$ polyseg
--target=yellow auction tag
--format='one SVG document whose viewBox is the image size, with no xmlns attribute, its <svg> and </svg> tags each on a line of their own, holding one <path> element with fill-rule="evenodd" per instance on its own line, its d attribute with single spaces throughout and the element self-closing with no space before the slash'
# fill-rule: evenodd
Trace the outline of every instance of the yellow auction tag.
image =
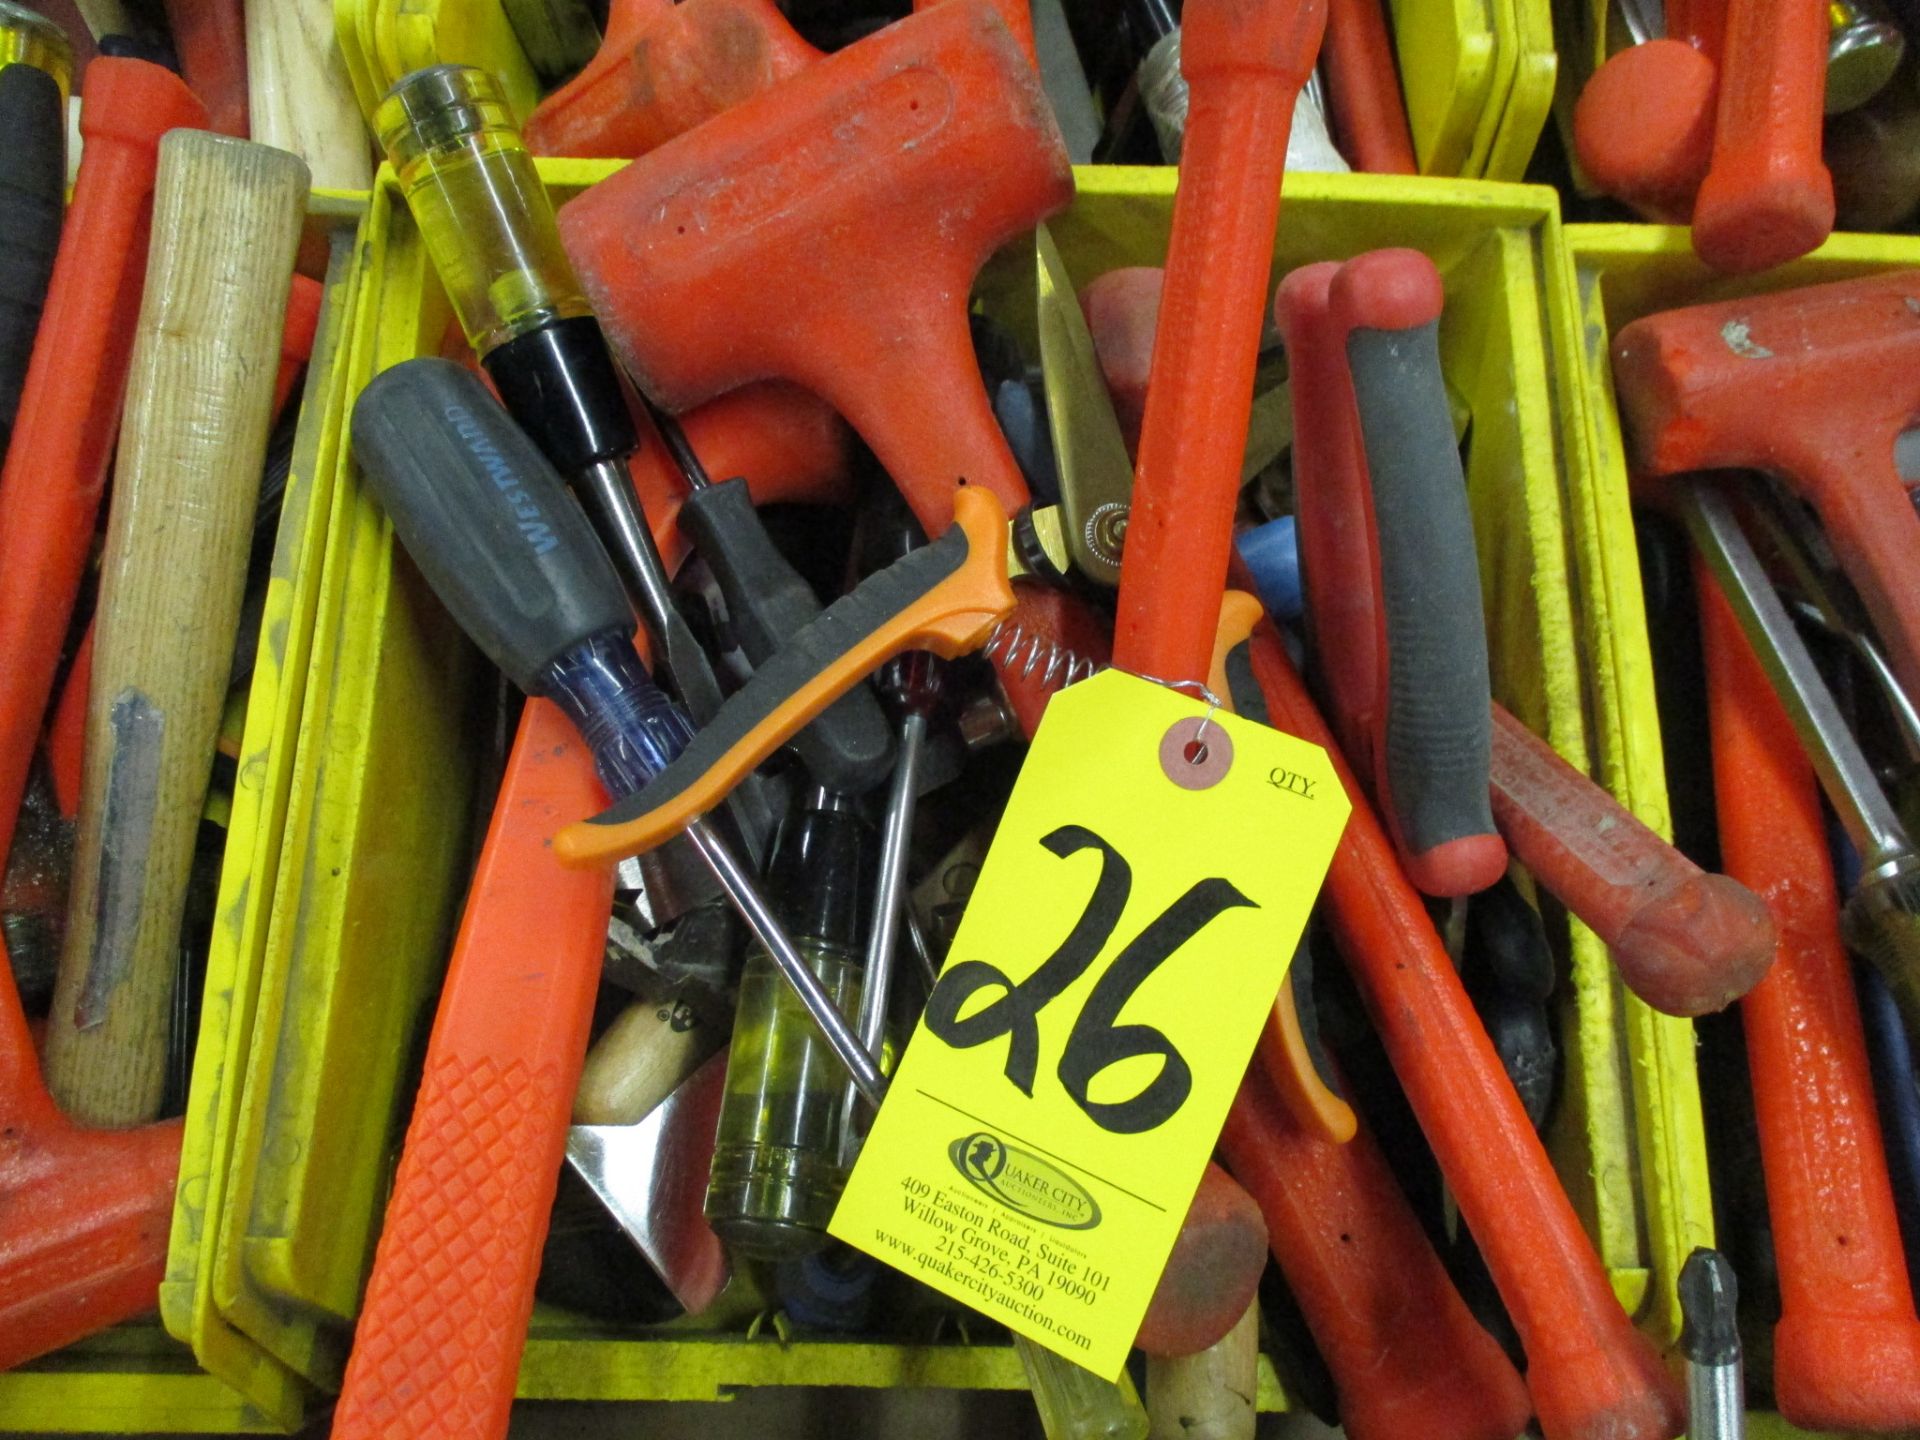
<svg viewBox="0 0 1920 1440">
<path fill-rule="evenodd" d="M 1323 749 L 1123 672 L 1108 671 L 1053 697 L 988 853 L 946 966 L 891 1084 L 829 1228 L 833 1234 L 1103 1377 L 1117 1376 L 1132 1344 L 1332 857 L 1350 805 Z"/>
</svg>

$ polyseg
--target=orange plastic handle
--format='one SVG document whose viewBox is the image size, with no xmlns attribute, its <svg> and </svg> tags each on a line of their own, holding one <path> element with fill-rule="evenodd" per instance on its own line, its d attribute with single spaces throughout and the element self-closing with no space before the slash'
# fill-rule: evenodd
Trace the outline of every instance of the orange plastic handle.
<svg viewBox="0 0 1920 1440">
<path fill-rule="evenodd" d="M 1131 672 L 1170 681 L 1197 680 L 1205 676 L 1226 575 L 1281 193 L 1282 170 L 1295 100 L 1314 64 L 1326 18 L 1326 0 L 1190 0 L 1182 18 L 1182 71 L 1190 87 L 1189 109 L 1118 596 L 1114 663 Z"/>
<path fill-rule="evenodd" d="M 409 1437 L 481 1440 L 505 1435 L 574 1096 L 586 1050 L 612 898 L 611 870 L 567 870 L 554 863 L 546 838 L 561 821 L 605 802 L 586 747 L 561 710 L 535 698 L 525 708 L 457 938 L 331 1433 L 338 1440 Z"/>
<path fill-rule="evenodd" d="M 1323 901 L 1334 933 L 1398 1076 L 1527 1351 L 1529 1389 L 1547 1440 L 1667 1440 L 1684 1426 L 1683 1401 L 1650 1339 L 1636 1331 L 1615 1297 L 1605 1273 L 1413 887 L 1399 868 L 1390 842 L 1270 624 L 1253 635 L 1251 660 L 1274 726 L 1326 748 L 1354 807 L 1329 871 Z"/>
<path fill-rule="evenodd" d="M 685 0 L 677 5 L 655 0 L 619 0 L 611 7 L 602 48 L 580 73 L 541 102 L 527 122 L 523 137 L 536 155 L 634 158 L 818 62 L 824 53 L 805 41 L 771 0 Z M 1038 66 L 1027 0 L 995 0 L 996 6 L 1031 64 Z M 915 0 L 916 11 L 938 0 Z"/>
<path fill-rule="evenodd" d="M 555 852 L 567 866 L 596 865 L 653 849 L 717 806 L 736 785 L 829 704 L 893 656 L 917 648 L 951 659 L 978 648 L 994 626 L 1014 609 L 1014 598 L 1006 573 L 1006 517 L 997 500 L 988 491 L 964 489 L 954 497 L 955 526 L 965 534 L 966 554 L 957 568 L 879 624 L 856 636 L 730 745 L 719 759 L 669 798 L 625 819 L 600 818 L 566 826 L 555 839 Z M 829 636 L 845 614 L 850 595 L 826 610 L 788 643 L 799 645 L 810 632 Z M 751 682 L 728 705 L 748 697 Z M 649 791 L 642 789 L 634 800 L 646 804 Z M 714 724 L 725 723 L 725 707 Z"/>
<path fill-rule="evenodd" d="M 1578 772 L 1510 713 L 1494 705 L 1492 800 L 1498 826 L 1535 880 L 1607 942 L 1622 979 L 1644 1002 L 1665 1013 L 1686 1016 L 1716 1012 L 1752 990 L 1773 962 L 1776 933 L 1765 908 L 1752 891 L 1726 875 L 1707 874 L 1654 833 L 1592 780 Z"/>
<path fill-rule="evenodd" d="M 1509 1440 L 1525 1428 L 1530 1406 L 1524 1383 L 1500 1347 L 1470 1314 L 1369 1132 L 1361 1128 L 1348 1144 L 1335 1143 L 1309 1130 L 1279 1098 L 1261 1067 L 1255 1064 L 1241 1084 L 1219 1142 L 1226 1165 L 1257 1202 L 1268 1227 L 1270 1244 L 1337 1386 L 1341 1426 L 1351 1440 L 1395 1440 L 1415 1434 L 1431 1440 Z"/>
<path fill-rule="evenodd" d="M 1328 0 L 1323 67 L 1331 116 L 1342 150 L 1357 171 L 1372 173 L 1412 175 L 1418 170 L 1391 40 L 1380 0 Z"/>
<path fill-rule="evenodd" d="M 203 127 L 206 113 L 178 77 L 162 67 L 133 59 L 101 58 L 87 67 L 81 116 L 84 149 L 0 483 L 0 679 L 0 857 L 7 853 L 79 585 L 84 574 L 106 473 L 116 439 L 145 271 L 158 140 L 168 129 Z"/>
<path fill-rule="evenodd" d="M 164 8 L 175 49 L 188 85 L 207 107 L 209 129 L 240 138 L 249 137 L 246 43 L 243 0 L 164 0 Z"/>
<path fill-rule="evenodd" d="M 1713 268 L 1737 274 L 1768 269 L 1813 250 L 1827 238 L 1836 219 L 1832 180 L 1821 156 L 1830 23 L 1828 7 L 1805 0 L 1730 0 L 1720 65 L 1712 160 L 1695 200 L 1692 218 L 1694 251 Z"/>
<path fill-rule="evenodd" d="M 1783 1418 L 1809 1429 L 1890 1432 L 1920 1427 L 1920 1324 L 1910 1289 L 1849 961 L 1840 937 L 1837 894 L 1814 774 L 1786 714 L 1719 587 L 1696 560 L 1722 852 L 1727 869 L 1766 898 L 1780 944 L 1772 971 L 1744 1000 L 1742 1011 L 1783 1310 L 1774 1335 L 1773 1389 Z"/>
</svg>

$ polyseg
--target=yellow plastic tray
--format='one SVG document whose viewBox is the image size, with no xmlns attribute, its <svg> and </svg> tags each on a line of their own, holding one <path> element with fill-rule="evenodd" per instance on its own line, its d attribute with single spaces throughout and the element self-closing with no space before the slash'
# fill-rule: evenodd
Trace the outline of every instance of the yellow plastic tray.
<svg viewBox="0 0 1920 1440">
<path fill-rule="evenodd" d="M 491 71 L 499 80 L 511 111 L 523 121 L 543 94 L 541 85 L 498 0 L 334 0 L 335 34 L 346 61 L 348 74 L 363 114 L 370 120 L 380 100 L 396 80 L 413 70 L 440 63 L 469 63 Z"/>
<path fill-rule="evenodd" d="M 1419 170 L 1425 176 L 1451 176 L 1465 173 L 1475 131 L 1495 84 L 1498 0 L 1393 0 L 1389 7 L 1409 123 Z"/>
<path fill-rule="evenodd" d="M 286 1068 L 310 1038 L 329 1054 L 354 1055 L 374 1032 L 333 1024 L 376 992 L 325 994 L 327 967 L 381 961 L 411 998 L 444 960 L 444 941 L 421 918 L 456 905 L 462 881 L 453 864 L 398 870 L 383 840 L 459 832 L 467 812 L 428 783 L 378 778 L 368 759 L 375 724 L 400 727 L 388 741 L 422 755 L 458 753 L 465 718 L 457 704 L 432 704 L 431 665 L 454 646 L 424 643 L 436 620 L 339 450 L 338 421 L 370 374 L 408 354 L 438 350 L 446 314 L 405 209 L 383 169 L 356 250 L 355 324 L 333 420 L 336 462 L 324 543 L 291 582 L 318 586 L 295 773 L 288 776 L 273 899 L 244 932 L 261 969 L 250 1033 L 196 1059 L 223 1079 L 246 1057 L 246 1074 L 193 1099 L 196 1114 L 227 1114 L 230 1136 L 211 1246 L 198 1216 L 182 1213 L 180 1228 L 198 1239 L 188 1288 L 175 1292 L 168 1316 L 200 1317 L 198 1340 L 233 1338 L 230 1379 L 256 1403 L 186 1370 L 184 1357 L 148 1327 L 128 1327 L 0 1379 L 0 1428 L 44 1432 L 66 1429 L 233 1430 L 295 1424 L 319 1390 L 337 1381 L 342 1297 L 354 1294 L 378 1219 L 364 1206 L 338 1226 L 317 1188 L 269 1181 L 295 1150 L 334 1157 L 307 1181 L 336 1180 L 363 1198 L 380 1194 L 393 1158 L 377 1103 L 349 1121 L 332 1105 L 275 1109 Z M 1524 718 L 1657 822 L 1665 815 L 1657 755 L 1629 742 L 1654 734 L 1624 487 L 1593 459 L 1577 350 L 1582 316 L 1551 190 L 1463 181 L 1291 175 L 1275 252 L 1276 270 L 1392 244 L 1421 247 L 1441 266 L 1449 292 L 1440 338 L 1450 386 L 1471 410 L 1467 460 L 1498 693 Z M 1711 1238 L 1688 1025 L 1638 1015 L 1592 936 L 1575 926 L 1569 940 L 1577 986 L 1566 1000 L 1568 1088 L 1552 1147 L 1624 1303 L 1663 1341 L 1677 1334 L 1669 1283 L 1688 1247 Z M 615 1327 L 540 1307 L 520 1375 L 520 1393 L 542 1399 L 714 1399 L 743 1386 L 794 1384 L 1020 1386 L 1019 1366 L 1005 1346 L 832 1344 Z M 1083 168 L 1078 202 L 1051 227 L 1074 281 L 1163 257 L 1176 176 L 1173 170 Z M 328 953 L 325 929 L 298 946 L 289 928 L 303 912 L 333 915 L 378 866 L 407 887 L 405 943 Z M 547 161 L 541 170 L 561 201 L 618 167 L 604 162 Z M 1283 1404 L 1270 1370 L 1263 1368 L 1261 1407 Z M 403 717 L 375 698 L 405 692 L 416 702 Z M 399 1049 L 405 1023 L 387 1026 L 377 1043 Z M 324 1018 L 312 1034 L 286 1017 L 309 1012 Z M 379 670 L 381 658 L 410 676 L 398 687 Z M 62 1403 L 84 1384 L 89 1403 Z M 344 810 L 326 799 L 346 784 Z"/>
<path fill-rule="evenodd" d="M 1482 175 L 1489 180 L 1517 180 L 1522 179 L 1554 103 L 1559 65 L 1549 0 L 1514 0 L 1514 41 L 1517 51 L 1514 79 Z"/>
</svg>

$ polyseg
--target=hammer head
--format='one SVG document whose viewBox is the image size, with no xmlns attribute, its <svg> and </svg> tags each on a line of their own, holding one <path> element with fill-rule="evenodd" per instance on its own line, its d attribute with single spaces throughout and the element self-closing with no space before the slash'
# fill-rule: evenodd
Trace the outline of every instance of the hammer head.
<svg viewBox="0 0 1920 1440">
<path fill-rule="evenodd" d="M 30 1036 L 0 944 L 0 1372 L 154 1307 L 164 1268 L 181 1143 L 182 1123 L 173 1121 L 122 1131 L 88 1131 L 74 1126 L 57 1111 L 39 1079 Z"/>
<path fill-rule="evenodd" d="M 527 120 L 523 137 L 537 155 L 635 157 L 807 67 L 820 57 L 769 0 L 687 0 L 677 5 L 658 0 L 632 0 L 621 9 L 618 34 L 611 15 L 606 42 L 590 67 L 544 100 Z"/>
<path fill-rule="evenodd" d="M 638 383 L 663 407 L 678 411 L 753 380 L 791 378 L 829 400 L 861 431 L 909 495 L 923 524 L 936 533 L 951 520 L 951 491 L 962 479 L 994 490 L 1011 511 L 1027 498 L 986 404 L 964 318 L 971 279 L 988 254 L 1065 205 L 1072 196 L 1071 167 L 1038 80 L 997 11 L 985 0 L 950 0 L 879 31 L 662 146 L 563 208 L 561 235 L 614 346 Z"/>
<path fill-rule="evenodd" d="M 1906 271 L 1659 313 L 1623 327 L 1612 348 L 1615 384 L 1637 467 L 1655 476 L 1718 468 L 1754 468 L 1788 476 L 1804 492 L 1826 471 L 1849 468 L 1890 469 L 1894 438 L 1920 415 L 1920 271 Z"/>
</svg>

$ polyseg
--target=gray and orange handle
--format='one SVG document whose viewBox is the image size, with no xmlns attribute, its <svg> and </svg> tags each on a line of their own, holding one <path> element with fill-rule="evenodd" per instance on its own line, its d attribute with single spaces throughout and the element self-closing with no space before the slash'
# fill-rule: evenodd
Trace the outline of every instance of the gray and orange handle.
<svg viewBox="0 0 1920 1440">
<path fill-rule="evenodd" d="M 570 870 L 555 863 L 547 838 L 563 822 L 605 801 L 590 753 L 565 715 L 549 701 L 531 698 L 525 706 L 453 952 L 333 1425 L 335 1440 L 407 1437 L 482 1440 L 505 1435 L 576 1086 L 585 1056 L 612 898 L 612 869 Z"/>
<path fill-rule="evenodd" d="M 1507 854 L 1488 805 L 1490 683 L 1476 550 L 1464 479 L 1439 359 L 1438 323 L 1444 302 L 1442 279 L 1430 258 L 1411 249 L 1388 249 L 1295 270 L 1281 286 L 1273 307 L 1288 346 L 1296 390 L 1295 445 L 1330 462 L 1303 471 L 1297 518 L 1315 652 L 1346 752 L 1367 776 L 1409 876 L 1424 893 L 1454 897 L 1485 889 L 1505 873 Z"/>
<path fill-rule="evenodd" d="M 1839 906 L 1818 785 L 1794 729 L 1722 592 L 1696 560 L 1721 848 L 1728 870 L 1764 896 L 1778 930 L 1779 950 L 1772 970 L 1744 1001 L 1742 1012 L 1782 1304 L 1773 1344 L 1773 1387 L 1781 1416 L 1800 1427 L 1825 1431 L 1908 1432 L 1920 1426 L 1920 1339 L 1849 959 L 1840 937 Z"/>
<path fill-rule="evenodd" d="M 1015 606 L 1005 571 L 1007 514 L 990 491 L 967 487 L 954 496 L 954 524 L 940 538 L 869 577 L 791 636 L 652 782 L 597 817 L 565 827 L 555 839 L 555 852 L 568 865 L 596 865 L 654 848 L 718 805 L 741 779 L 799 731 L 812 717 L 894 655 L 919 648 L 950 659 L 978 648 Z"/>
<path fill-rule="evenodd" d="M 1606 942 L 1625 985 L 1649 1005 L 1669 1015 L 1694 1016 L 1717 1011 L 1750 992 L 1774 962 L 1775 928 L 1762 901 L 1737 879 L 1702 871 L 1503 708 L 1494 705 L 1491 791 L 1496 822 L 1536 881 Z"/>
<path fill-rule="evenodd" d="M 1331 927 L 1400 1081 L 1518 1332 L 1528 1360 L 1527 1385 L 1547 1440 L 1667 1440 L 1683 1428 L 1683 1399 L 1651 1341 L 1628 1320 L 1416 891 L 1401 872 L 1385 832 L 1270 624 L 1262 623 L 1251 639 L 1249 658 L 1274 726 L 1326 749 L 1352 801 L 1352 813 L 1330 867 L 1323 897 Z"/>
</svg>

